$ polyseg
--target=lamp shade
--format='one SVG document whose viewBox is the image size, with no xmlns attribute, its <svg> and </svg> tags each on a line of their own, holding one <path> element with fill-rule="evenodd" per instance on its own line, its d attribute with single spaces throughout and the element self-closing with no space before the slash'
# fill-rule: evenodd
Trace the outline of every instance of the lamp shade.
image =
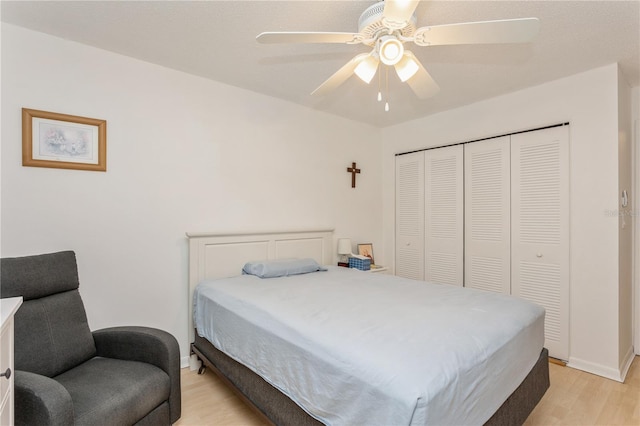
<svg viewBox="0 0 640 426">
<path fill-rule="evenodd" d="M 351 248 L 352 248 L 350 239 L 339 239 L 338 242 L 338 254 L 344 255 L 349 254 L 353 253 L 352 252 Z"/>
<path fill-rule="evenodd" d="M 406 82 L 407 80 L 415 75 L 419 68 L 418 64 L 408 55 L 404 55 L 402 59 L 394 66 L 399 78 L 402 82 Z"/>
<path fill-rule="evenodd" d="M 370 83 L 376 73 L 379 63 L 378 59 L 372 55 L 369 55 L 356 66 L 354 73 L 363 81 L 368 84 Z"/>
</svg>

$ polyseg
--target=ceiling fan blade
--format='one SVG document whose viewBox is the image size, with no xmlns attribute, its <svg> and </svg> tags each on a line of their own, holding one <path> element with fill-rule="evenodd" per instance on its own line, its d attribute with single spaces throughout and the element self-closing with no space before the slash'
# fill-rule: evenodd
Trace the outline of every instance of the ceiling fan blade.
<svg viewBox="0 0 640 426">
<path fill-rule="evenodd" d="M 347 80 L 353 74 L 355 69 L 364 59 L 370 55 L 369 53 L 364 53 L 358 55 L 353 58 L 311 93 L 311 95 L 318 96 L 323 96 L 334 90 Z"/>
<path fill-rule="evenodd" d="M 390 29 L 402 29 L 408 24 L 420 0 L 385 0 L 384 8 L 382 18 L 382 22 L 384 26 Z"/>
<path fill-rule="evenodd" d="M 516 19 L 460 23 L 418 28 L 414 35 L 414 42 L 419 46 L 469 44 L 514 43 L 522 43 L 531 41 L 538 33 L 540 24 L 538 18 L 522 18 Z"/>
<path fill-rule="evenodd" d="M 416 73 L 406 81 L 406 82 L 416 94 L 419 99 L 426 99 L 435 95 L 440 89 L 438 85 L 435 81 L 422 65 L 412 52 L 408 51 L 405 51 L 405 56 L 410 58 L 418 65 L 418 69 Z"/>
<path fill-rule="evenodd" d="M 359 43 L 363 40 L 363 36 L 358 33 L 328 32 L 263 32 L 256 37 L 256 40 L 261 43 L 269 44 L 280 43 L 336 43 L 355 44 Z"/>
</svg>

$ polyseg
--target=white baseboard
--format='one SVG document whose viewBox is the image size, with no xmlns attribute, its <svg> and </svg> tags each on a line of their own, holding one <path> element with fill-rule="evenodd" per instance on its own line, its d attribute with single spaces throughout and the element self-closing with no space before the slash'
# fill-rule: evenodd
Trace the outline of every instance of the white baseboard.
<svg viewBox="0 0 640 426">
<path fill-rule="evenodd" d="M 634 347 L 632 345 L 628 350 L 627 354 L 626 354 L 621 367 L 621 375 L 622 381 L 623 383 L 626 378 L 626 376 L 635 357 L 634 351 Z"/>
<path fill-rule="evenodd" d="M 188 356 L 182 356 L 180 360 L 180 368 L 185 368 L 190 367 L 190 361 L 189 363 L 190 357 Z"/>
<path fill-rule="evenodd" d="M 197 370 L 199 369 L 202 363 L 194 353 L 193 355 L 181 357 L 180 364 L 180 368 L 188 368 L 192 371 Z"/>
<path fill-rule="evenodd" d="M 577 369 L 613 380 L 620 382 L 624 382 L 629 369 L 634 357 L 633 346 L 631 346 L 625 355 L 623 362 L 618 369 L 587 361 L 572 357 L 571 356 L 567 365 L 569 367 Z"/>
</svg>

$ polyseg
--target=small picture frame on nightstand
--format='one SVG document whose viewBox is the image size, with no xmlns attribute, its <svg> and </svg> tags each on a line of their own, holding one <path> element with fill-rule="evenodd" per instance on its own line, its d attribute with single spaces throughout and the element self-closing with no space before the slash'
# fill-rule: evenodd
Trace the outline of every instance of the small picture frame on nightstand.
<svg viewBox="0 0 640 426">
<path fill-rule="evenodd" d="M 358 244 L 357 246 L 359 255 L 367 257 L 371 260 L 371 266 L 373 267 L 375 264 L 373 253 L 373 248 L 371 243 L 366 243 L 362 244 Z"/>
</svg>

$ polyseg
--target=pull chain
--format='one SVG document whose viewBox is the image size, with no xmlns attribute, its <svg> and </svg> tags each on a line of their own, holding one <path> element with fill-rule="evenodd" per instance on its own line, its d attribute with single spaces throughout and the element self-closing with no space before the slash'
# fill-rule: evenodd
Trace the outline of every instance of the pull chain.
<svg viewBox="0 0 640 426">
<path fill-rule="evenodd" d="M 389 104 L 388 99 L 389 95 L 388 82 L 388 67 L 386 67 L 385 72 L 385 83 L 386 87 L 385 87 L 387 102 L 386 100 L 385 105 L 384 109 L 386 113 L 387 112 L 389 111 Z"/>
<path fill-rule="evenodd" d="M 377 98 L 378 102 L 382 101 L 381 82 L 381 74 L 382 70 L 380 69 L 379 69 L 378 76 L 378 91 Z"/>
</svg>

